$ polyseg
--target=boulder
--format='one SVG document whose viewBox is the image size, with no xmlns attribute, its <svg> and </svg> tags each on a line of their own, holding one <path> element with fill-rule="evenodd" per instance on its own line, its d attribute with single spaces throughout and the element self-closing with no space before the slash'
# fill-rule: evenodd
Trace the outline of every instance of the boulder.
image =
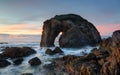
<svg viewBox="0 0 120 75">
<path fill-rule="evenodd" d="M 6 57 L 4 57 L 4 56 L 1 52 L 0 57 L 0 61 L 2 59 L 6 59 Z"/>
<path fill-rule="evenodd" d="M 66 14 L 64 15 L 58 15 L 44 22 L 42 36 L 40 44 L 41 47 L 48 47 L 55 46 L 54 43 L 56 37 L 58 36 L 61 31 L 62 33 L 60 37 L 59 42 L 60 47 L 82 47 L 88 45 L 93 46 L 97 44 L 101 41 L 101 38 L 99 33 L 92 23 L 89 22 L 80 16 L 79 15 L 71 14 Z"/>
<path fill-rule="evenodd" d="M 62 54 L 64 52 L 58 47 L 57 46 L 54 50 L 48 49 L 44 52 L 49 55 Z"/>
<path fill-rule="evenodd" d="M 55 53 L 63 53 L 63 51 L 58 47 L 57 47 L 52 51 Z"/>
<path fill-rule="evenodd" d="M 31 59 L 27 62 L 32 66 L 36 66 L 41 64 L 42 63 L 40 59 L 37 57 Z"/>
<path fill-rule="evenodd" d="M 34 75 L 31 73 L 22 73 L 24 74 L 20 74 L 23 75 Z"/>
<path fill-rule="evenodd" d="M 14 65 L 19 65 L 23 62 L 23 58 L 18 58 L 13 60 Z"/>
<path fill-rule="evenodd" d="M 4 59 L 0 59 L 0 68 L 6 67 L 11 64 L 11 63 Z"/>
<path fill-rule="evenodd" d="M 6 42 L 0 42 L 0 44 L 9 44 Z"/>
<path fill-rule="evenodd" d="M 54 52 L 50 49 L 48 49 L 44 52 L 49 55 L 54 55 Z"/>
<path fill-rule="evenodd" d="M 7 47 L 3 49 L 3 51 L 2 55 L 7 58 L 16 58 L 28 56 L 32 54 L 36 53 L 36 51 L 29 47 Z"/>
</svg>

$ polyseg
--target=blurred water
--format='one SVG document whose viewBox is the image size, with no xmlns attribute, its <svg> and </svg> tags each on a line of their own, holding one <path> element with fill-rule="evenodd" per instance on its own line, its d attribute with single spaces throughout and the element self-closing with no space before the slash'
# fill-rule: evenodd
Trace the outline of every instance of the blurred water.
<svg viewBox="0 0 120 75">
<path fill-rule="evenodd" d="M 84 54 L 85 53 L 89 53 L 93 47 L 89 47 L 89 46 L 82 48 L 79 49 L 75 48 L 77 49 L 69 48 L 62 48 L 62 49 L 64 52 L 64 54 L 62 55 L 57 54 L 52 56 L 47 55 L 46 56 L 45 51 L 47 48 L 41 48 L 39 45 L 39 43 L 10 43 L 6 44 L 0 44 L 0 52 L 2 52 L 1 50 L 5 47 L 23 47 L 25 46 L 32 47 L 35 51 L 36 49 L 37 53 L 29 56 L 30 57 L 24 57 L 24 60 L 22 64 L 18 66 L 15 66 L 12 64 L 9 66 L 5 68 L 1 68 L 0 71 L 0 75 L 19 75 L 23 73 L 33 73 L 35 75 L 41 75 L 40 73 L 41 67 L 45 64 L 49 64 L 51 59 L 54 58 L 61 57 L 65 55 L 69 55 L 67 54 L 71 55 L 75 55 L 80 56 Z M 39 57 L 37 58 L 41 59 L 42 63 L 42 65 L 34 67 L 31 67 L 28 63 L 28 61 L 32 58 L 34 57 Z M 54 47 L 51 47 L 51 49 L 54 49 Z M 10 61 L 12 60 L 7 59 Z"/>
</svg>

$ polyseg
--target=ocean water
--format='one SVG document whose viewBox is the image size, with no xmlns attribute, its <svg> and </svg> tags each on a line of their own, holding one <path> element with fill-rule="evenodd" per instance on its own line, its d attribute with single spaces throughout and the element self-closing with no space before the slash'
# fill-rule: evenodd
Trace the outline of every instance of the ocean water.
<svg viewBox="0 0 120 75">
<path fill-rule="evenodd" d="M 44 72 L 41 72 L 42 68 L 43 65 L 51 63 L 50 60 L 52 60 L 54 58 L 63 57 L 61 56 L 68 55 L 74 55 L 81 56 L 85 54 L 86 53 L 90 53 L 91 49 L 95 48 L 93 47 L 91 47 L 87 46 L 83 48 L 62 48 L 62 49 L 64 52 L 64 54 L 62 55 L 57 54 L 52 56 L 45 54 L 45 49 L 46 51 L 47 47 L 45 48 L 41 48 L 39 44 L 39 43 L 30 42 L 28 43 L 29 42 L 25 43 L 17 43 L 13 42 L 15 43 L 1 44 L 0 45 L 0 53 L 2 53 L 2 49 L 5 47 L 25 47 L 23 46 L 31 47 L 35 50 L 36 50 L 37 53 L 29 56 L 28 57 L 24 57 L 24 60 L 21 65 L 17 66 L 13 65 L 12 61 L 9 59 L 7 60 L 10 61 L 12 64 L 9 66 L 4 68 L 0 68 L 0 75 L 21 75 L 23 73 L 33 73 L 35 75 L 44 75 Z M 32 67 L 28 64 L 28 61 L 32 58 L 34 57 L 38 57 L 42 62 L 42 64 L 40 66 Z M 52 49 L 54 49 L 54 47 L 49 48 Z"/>
</svg>

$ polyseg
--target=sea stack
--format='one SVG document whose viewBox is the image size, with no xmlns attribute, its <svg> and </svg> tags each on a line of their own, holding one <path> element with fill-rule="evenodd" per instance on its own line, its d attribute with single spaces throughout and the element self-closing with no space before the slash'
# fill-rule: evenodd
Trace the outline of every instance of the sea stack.
<svg viewBox="0 0 120 75">
<path fill-rule="evenodd" d="M 71 47 L 76 48 L 86 46 L 88 45 L 91 46 L 97 45 L 101 40 L 100 34 L 99 33 L 93 24 L 89 22 L 85 19 L 78 15 L 74 14 L 65 14 L 63 15 L 57 15 L 54 17 L 50 19 L 45 21 L 43 26 L 43 30 L 40 44 L 41 47 L 48 47 L 55 46 L 54 44 L 55 38 L 59 35 L 60 31 L 62 33 L 59 39 L 59 43 L 60 47 L 65 47 L 69 48 Z"/>
</svg>

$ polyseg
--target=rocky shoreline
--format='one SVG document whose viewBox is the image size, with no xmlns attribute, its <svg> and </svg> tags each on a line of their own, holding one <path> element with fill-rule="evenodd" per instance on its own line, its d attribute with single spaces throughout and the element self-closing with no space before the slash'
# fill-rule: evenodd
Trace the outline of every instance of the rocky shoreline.
<svg viewBox="0 0 120 75">
<path fill-rule="evenodd" d="M 44 68 L 48 71 L 46 75 L 120 75 L 120 65 L 119 67 L 120 63 L 120 30 L 118 30 L 113 33 L 112 37 L 105 39 L 101 42 L 99 47 L 98 49 L 96 48 L 93 49 L 90 54 L 83 56 L 68 55 L 61 58 L 59 58 L 55 59 L 52 63 L 44 66 Z"/>
<path fill-rule="evenodd" d="M 112 37 L 111 37 L 104 39 L 101 40 L 100 34 L 99 33 L 92 23 L 88 22 L 87 20 L 82 18 L 81 16 L 73 14 L 70 14 L 66 15 L 58 15 L 44 22 L 42 38 L 40 44 L 43 47 L 48 47 L 48 49 L 46 49 L 45 54 L 50 56 L 57 55 L 55 54 L 63 55 L 63 57 L 61 57 L 53 59 L 50 62 L 52 63 L 48 64 L 42 65 L 42 68 L 45 70 L 44 75 L 120 75 L 120 30 L 118 30 L 114 31 Z M 28 56 L 36 53 L 36 51 L 35 50 L 29 47 L 6 47 L 2 49 L 2 53 L 0 53 L 0 68 L 4 68 L 12 64 L 16 65 L 16 66 L 20 65 L 24 61 L 24 57 L 30 57 Z M 96 48 L 92 49 L 90 53 L 83 56 L 69 55 L 64 56 L 64 51 L 60 48 L 65 47 L 79 48 L 90 45 L 91 46 L 99 45 L 99 48 Z M 33 67 L 41 65 L 44 62 L 37 57 L 35 57 L 26 62 L 32 67 Z M 62 32 L 62 33 L 59 40 L 60 47 L 56 47 L 55 49 L 49 49 L 50 46 L 54 46 L 54 43 L 55 39 L 60 32 Z M 23 73 L 25 74 L 20 74 L 23 75 L 34 75 L 31 73 Z M 7 60 L 8 59 L 9 59 L 13 62 L 12 63 Z M 4 44 L 2 43 L 0 43 L 0 44 Z"/>
<path fill-rule="evenodd" d="M 68 55 L 58 58 L 56 58 L 51 61 L 53 63 L 49 64 L 43 65 L 43 69 L 45 70 L 45 75 L 119 75 L 120 73 L 120 65 L 119 67 L 120 59 L 120 30 L 114 32 L 113 33 L 112 37 L 107 38 L 102 40 L 99 45 L 99 48 L 95 48 L 90 51 L 92 52 L 88 54 L 83 56 Z M 23 58 L 24 57 L 28 56 L 32 54 L 36 53 L 32 48 L 26 47 L 7 47 L 3 49 L 3 53 L 1 54 L 0 55 L 0 68 L 6 67 L 12 64 L 9 61 L 5 60 L 9 58 L 13 61 L 14 65 L 19 65 L 24 61 Z M 44 52 L 47 54 L 51 56 L 51 55 L 60 54 L 64 54 L 64 53 L 61 48 L 57 47 L 54 50 L 48 49 Z M 43 62 L 38 58 L 36 57 L 31 59 L 27 62 L 32 66 L 37 66 L 41 64 Z M 26 75 L 28 74 L 33 75 L 32 73 L 31 73 L 20 74 L 22 75 Z"/>
</svg>

